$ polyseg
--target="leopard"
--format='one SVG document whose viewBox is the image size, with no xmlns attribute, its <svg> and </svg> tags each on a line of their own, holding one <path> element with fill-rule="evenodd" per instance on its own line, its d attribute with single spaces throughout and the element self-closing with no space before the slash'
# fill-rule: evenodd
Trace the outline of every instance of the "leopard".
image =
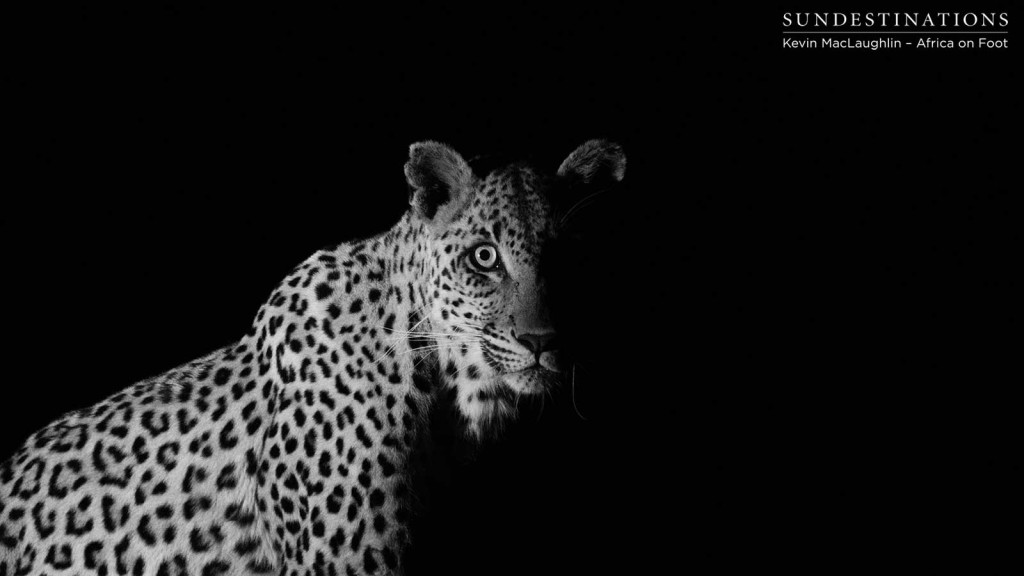
<svg viewBox="0 0 1024 576">
<path fill-rule="evenodd" d="M 516 417 L 518 399 L 546 393 L 564 381 L 566 370 L 550 308 L 550 282 L 541 271 L 546 249 L 560 233 L 566 202 L 623 180 L 626 159 L 620 145 L 601 139 L 585 141 L 551 173 L 526 162 L 510 162 L 480 174 L 452 147 L 433 140 L 412 143 L 404 169 L 409 205 L 394 227 L 378 235 L 318 250 L 294 269 L 273 290 L 242 339 L 205 356 L 127 387 L 94 405 L 68 413 L 35 433 L 0 468 L 0 576 L 39 574 L 202 576 L 265 574 L 321 576 L 405 573 L 414 498 L 410 470 L 415 450 L 430 433 L 426 422 L 443 394 L 453 402 L 461 435 L 480 439 Z"/>
</svg>

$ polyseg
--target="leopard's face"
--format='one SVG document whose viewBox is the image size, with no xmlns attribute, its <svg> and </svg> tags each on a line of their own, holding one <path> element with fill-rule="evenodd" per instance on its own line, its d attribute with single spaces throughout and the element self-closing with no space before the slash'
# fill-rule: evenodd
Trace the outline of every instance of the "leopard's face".
<svg viewBox="0 0 1024 576">
<path fill-rule="evenodd" d="M 547 281 L 542 270 L 546 250 L 556 239 L 558 231 L 555 212 L 547 195 L 548 182 L 526 167 L 512 166 L 478 180 L 464 209 L 433 242 L 433 254 L 436 262 L 431 283 L 435 291 L 431 322 L 443 361 L 454 363 L 454 369 L 485 384 L 502 385 L 518 394 L 535 394 L 553 384 L 564 369 L 559 356 L 556 334 L 548 308 Z"/>
<path fill-rule="evenodd" d="M 431 295 L 430 308 L 415 335 L 432 343 L 446 380 L 458 389 L 459 407 L 472 421 L 509 410 L 511 396 L 541 393 L 556 382 L 565 367 L 548 306 L 549 281 L 545 274 L 563 213 L 570 214 L 579 201 L 622 179 L 626 163 L 620 147 L 607 141 L 591 140 L 574 150 L 554 174 L 540 173 L 524 165 L 514 164 L 485 175 L 477 175 L 456 151 L 434 141 L 413 144 L 404 172 L 411 187 L 410 202 L 414 216 L 425 225 L 429 239 L 429 264 L 425 287 Z"/>
</svg>

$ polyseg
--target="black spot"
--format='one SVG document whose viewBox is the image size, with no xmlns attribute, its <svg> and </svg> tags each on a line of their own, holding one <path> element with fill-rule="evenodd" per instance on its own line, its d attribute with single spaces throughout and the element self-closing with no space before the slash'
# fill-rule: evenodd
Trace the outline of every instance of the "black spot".
<svg viewBox="0 0 1024 576">
<path fill-rule="evenodd" d="M 382 475 L 386 478 L 392 476 L 396 472 L 396 468 L 394 464 L 390 462 L 384 454 L 378 454 L 377 461 L 381 469 Z"/>
<path fill-rule="evenodd" d="M 218 576 L 226 573 L 230 568 L 230 564 L 221 560 L 213 560 L 204 566 L 201 572 L 202 576 Z"/>
<path fill-rule="evenodd" d="M 260 545 L 259 539 L 254 536 L 243 538 L 238 540 L 234 548 L 235 552 L 240 555 L 246 555 L 250 554 L 258 549 Z"/>
<path fill-rule="evenodd" d="M 369 448 L 373 446 L 372 440 L 368 437 L 362 424 L 358 424 L 356 428 L 356 435 L 358 440 L 362 443 L 364 447 Z"/>
<path fill-rule="evenodd" d="M 218 385 L 222 385 L 226 384 L 229 380 L 232 373 L 230 369 L 226 368 L 219 368 L 214 377 L 214 383 Z"/>
<path fill-rule="evenodd" d="M 366 524 L 365 519 L 361 519 L 359 524 L 352 537 L 351 544 L 352 550 L 357 552 L 360 548 L 362 539 L 365 532 Z"/>
<path fill-rule="evenodd" d="M 78 536 L 85 534 L 91 531 L 93 527 L 93 521 L 91 518 L 87 518 L 83 523 L 79 524 L 78 521 L 76 511 L 72 510 L 68 510 L 66 518 L 66 531 L 69 535 Z"/>
<path fill-rule="evenodd" d="M 247 567 L 249 571 L 255 574 L 271 574 L 275 572 L 274 564 L 267 558 L 258 558 L 253 560 L 248 563 Z"/>
<path fill-rule="evenodd" d="M 147 545 L 152 546 L 156 544 L 156 536 L 150 525 L 150 517 L 147 515 L 143 515 L 140 519 L 137 532 L 141 538 Z"/>
<path fill-rule="evenodd" d="M 84 559 L 86 568 L 93 569 L 97 568 L 98 564 L 97 557 L 102 550 L 103 544 L 98 541 L 88 543 L 84 550 Z"/>
<path fill-rule="evenodd" d="M 429 379 L 418 372 L 413 374 L 413 383 L 416 388 L 420 391 L 428 394 L 431 390 L 431 383 Z"/>
<path fill-rule="evenodd" d="M 371 508 L 376 508 L 381 507 L 384 503 L 386 498 L 383 492 L 379 489 L 374 489 L 369 496 L 369 504 Z"/>
<path fill-rule="evenodd" d="M 157 576 L 187 576 L 187 563 L 185 557 L 180 554 L 176 554 L 172 560 L 163 560 L 158 567 Z M 172 571 L 172 567 L 171 562 L 173 562 L 173 573 Z"/>
<path fill-rule="evenodd" d="M 237 436 L 233 435 L 232 432 L 234 424 L 233 420 L 227 422 L 220 432 L 219 439 L 221 448 L 225 450 L 229 450 L 238 444 L 238 440 Z"/>
<path fill-rule="evenodd" d="M 333 291 L 332 287 L 325 283 L 320 283 L 315 287 L 316 296 L 318 300 L 324 300 L 328 298 L 332 295 Z"/>
<path fill-rule="evenodd" d="M 183 505 L 183 511 L 185 519 L 190 520 L 201 510 L 209 510 L 212 506 L 212 502 L 210 498 L 205 496 L 189 498 Z"/>
<path fill-rule="evenodd" d="M 374 529 L 378 534 L 382 534 L 386 530 L 387 522 L 383 515 L 377 514 L 374 519 Z"/>
<path fill-rule="evenodd" d="M 208 540 L 198 528 L 193 528 L 189 536 L 189 541 L 192 551 L 197 552 L 204 552 L 210 549 L 210 543 Z"/>
<path fill-rule="evenodd" d="M 128 535 L 126 535 L 114 546 L 115 559 L 117 570 L 119 574 L 127 574 L 128 569 L 124 561 L 123 555 L 127 550 L 130 544 Z"/>
<path fill-rule="evenodd" d="M 327 503 L 327 509 L 329 513 L 336 514 L 340 512 L 342 503 L 344 496 L 344 489 L 339 485 L 332 492 L 330 496 L 328 496 Z"/>
<path fill-rule="evenodd" d="M 372 574 L 376 572 L 378 565 L 372 554 L 372 549 L 368 547 L 368 548 L 364 550 L 363 560 L 364 562 L 364 571 L 368 574 Z"/>
<path fill-rule="evenodd" d="M 258 417 L 252 420 L 247 424 L 246 429 L 247 433 L 251 436 L 255 434 L 260 427 L 262 423 L 261 419 Z"/>
<path fill-rule="evenodd" d="M 321 454 L 319 460 L 318 466 L 321 476 L 326 477 L 330 477 L 332 468 L 331 463 L 331 459 L 329 451 L 325 450 Z"/>
<path fill-rule="evenodd" d="M 226 519 L 241 526 L 250 526 L 255 520 L 255 514 L 250 511 L 243 511 L 239 504 L 235 503 L 228 506 L 225 515 Z"/>
<path fill-rule="evenodd" d="M 148 451 L 146 449 L 146 442 L 142 436 L 137 436 L 133 443 L 132 451 L 135 456 L 138 463 L 143 463 L 148 459 L 149 455 Z"/>
<path fill-rule="evenodd" d="M 328 543 L 331 548 L 332 554 L 336 556 L 340 553 L 340 548 L 345 544 L 346 536 L 342 527 L 337 527 L 335 532 L 329 540 Z"/>
</svg>

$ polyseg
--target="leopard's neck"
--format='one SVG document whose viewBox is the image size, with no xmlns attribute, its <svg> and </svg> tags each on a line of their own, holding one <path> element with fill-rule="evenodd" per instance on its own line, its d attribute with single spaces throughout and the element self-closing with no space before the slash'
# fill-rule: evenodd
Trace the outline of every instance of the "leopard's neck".
<svg viewBox="0 0 1024 576">
<path fill-rule="evenodd" d="M 331 555 L 359 551 L 362 545 L 398 550 L 407 539 L 409 455 L 428 426 L 427 411 L 439 386 L 436 346 L 430 336 L 432 292 L 423 279 L 430 277 L 429 245 L 423 225 L 407 214 L 394 228 L 379 236 L 317 252 L 290 273 L 262 307 L 247 340 L 252 344 L 260 380 L 269 384 L 273 392 L 265 398 L 257 385 L 267 417 L 256 468 L 259 497 L 271 512 L 268 529 L 283 539 L 285 552 Z M 275 486 L 282 484 L 302 493 L 306 508 L 281 503 L 285 497 Z M 299 527 L 311 522 L 312 545 Z"/>
</svg>

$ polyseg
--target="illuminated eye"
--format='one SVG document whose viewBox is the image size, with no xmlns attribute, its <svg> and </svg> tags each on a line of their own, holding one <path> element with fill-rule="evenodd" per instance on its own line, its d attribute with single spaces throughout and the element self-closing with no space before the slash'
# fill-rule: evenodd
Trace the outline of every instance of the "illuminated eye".
<svg viewBox="0 0 1024 576">
<path fill-rule="evenodd" d="M 488 244 L 481 244 L 471 250 L 471 262 L 478 268 L 487 271 L 492 270 L 497 267 L 498 261 L 498 252 L 495 246 Z"/>
</svg>

